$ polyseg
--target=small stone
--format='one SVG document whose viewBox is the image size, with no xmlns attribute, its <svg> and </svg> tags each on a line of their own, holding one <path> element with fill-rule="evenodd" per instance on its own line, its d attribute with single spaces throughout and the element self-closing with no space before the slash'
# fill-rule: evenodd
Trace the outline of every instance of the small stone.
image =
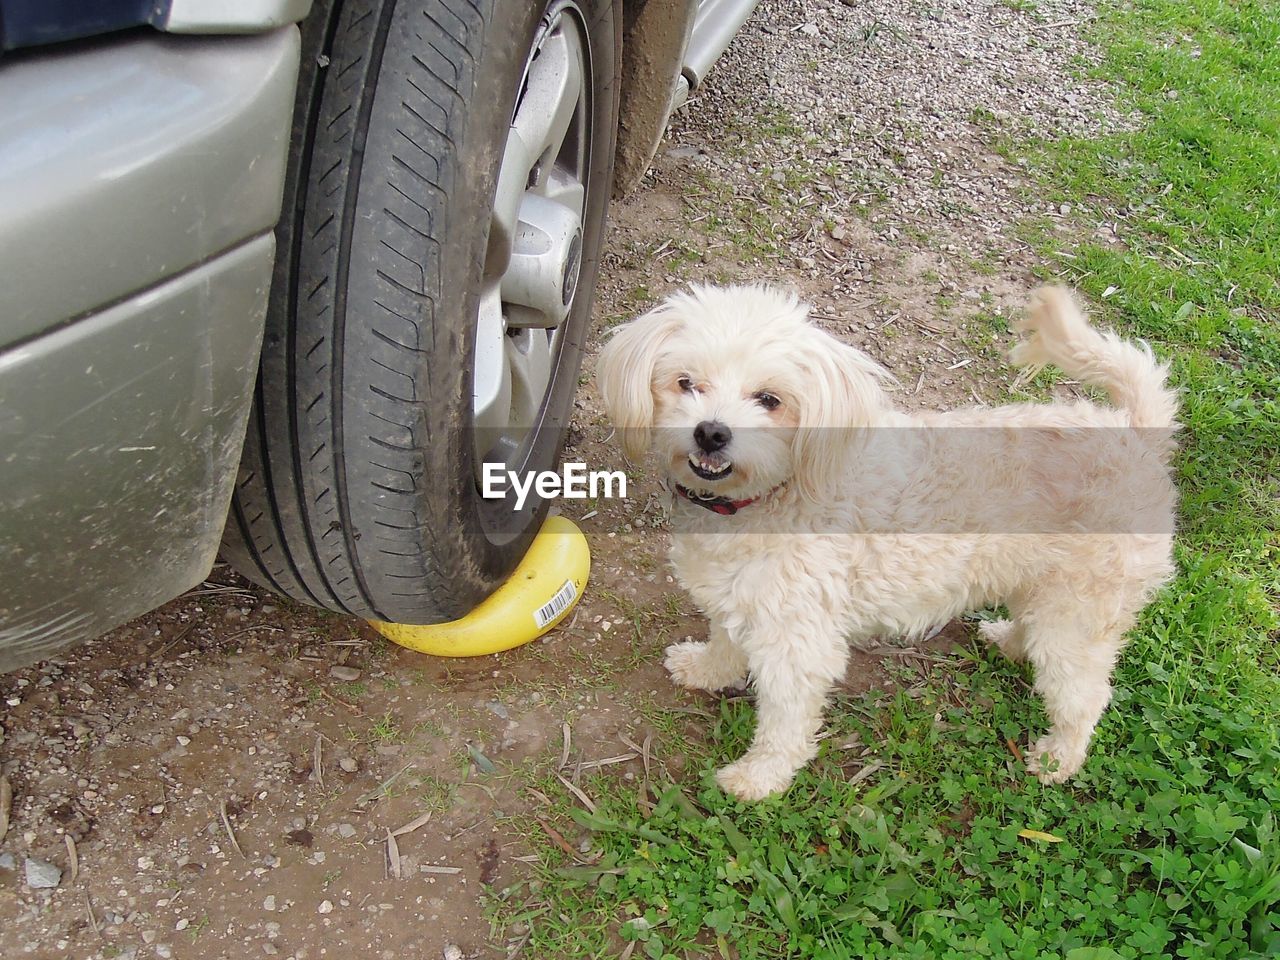
<svg viewBox="0 0 1280 960">
<path fill-rule="evenodd" d="M 331 913 L 335 907 L 331 901 L 326 899 L 319 904 L 318 909 L 318 913 L 323 915 Z"/>
<path fill-rule="evenodd" d="M 142 934 L 143 943 L 149 944 L 154 943 L 157 937 L 157 932 L 154 930 L 145 930 Z"/>
<path fill-rule="evenodd" d="M 16 870 L 16 859 L 12 853 L 0 854 L 0 869 L 9 870 Z"/>
<path fill-rule="evenodd" d="M 1062 203 L 1059 208 L 1059 213 L 1064 216 L 1069 215 L 1072 209 L 1071 205 L 1068 203 Z"/>
<path fill-rule="evenodd" d="M 329 669 L 329 676 L 335 679 L 345 682 L 353 682 L 359 680 L 362 675 L 362 671 L 358 669 L 346 666 L 336 665 Z"/>
<path fill-rule="evenodd" d="M 832 238 L 838 241 L 841 241 L 845 239 L 847 235 L 846 229 L 842 226 L 835 226 L 831 231 Z"/>
<path fill-rule="evenodd" d="M 189 925 L 189 920 L 186 918 L 180 918 L 175 925 L 175 930 L 180 931 L 185 930 Z"/>
<path fill-rule="evenodd" d="M 356 830 L 354 826 L 349 823 L 340 823 L 337 827 L 337 834 L 344 839 L 349 839 L 355 836 Z"/>
<path fill-rule="evenodd" d="M 62 872 L 60 868 L 47 861 L 33 858 L 28 858 L 25 863 L 25 872 L 27 885 L 33 889 L 49 889 L 56 888 L 60 883 Z"/>
<path fill-rule="evenodd" d="M 358 765 L 356 760 L 350 757 L 344 757 L 339 760 L 339 766 L 342 771 L 349 773 L 355 773 L 358 769 Z"/>
<path fill-rule="evenodd" d="M 160 944 L 155 947 L 155 953 L 160 960 L 169 960 L 172 956 L 172 950 L 170 946 L 166 944 Z"/>
<path fill-rule="evenodd" d="M 451 944 L 446 944 L 443 950 L 443 960 L 462 960 L 463 956 L 463 952 L 457 945 Z"/>
<path fill-rule="evenodd" d="M 276 898 L 274 895 L 265 896 L 263 903 L 263 910 L 270 912 L 274 912 L 276 909 Z"/>
<path fill-rule="evenodd" d="M 506 720 L 510 719 L 510 714 L 507 708 L 502 703 L 495 701 L 489 701 L 484 704 L 485 708 L 490 712 L 502 719 Z"/>
</svg>

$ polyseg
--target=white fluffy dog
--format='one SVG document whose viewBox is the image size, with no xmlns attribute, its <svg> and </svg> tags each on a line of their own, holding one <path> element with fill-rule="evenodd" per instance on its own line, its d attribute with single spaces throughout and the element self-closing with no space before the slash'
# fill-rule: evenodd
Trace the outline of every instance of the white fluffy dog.
<svg viewBox="0 0 1280 960">
<path fill-rule="evenodd" d="M 671 555 L 676 574 L 710 621 L 710 641 L 670 645 L 664 663 L 678 684 L 709 691 L 754 681 L 758 718 L 753 744 L 743 757 L 717 772 L 720 786 L 743 800 L 784 790 L 815 751 L 826 696 L 845 671 L 849 647 L 879 636 L 915 636 L 968 610 L 1006 603 L 1011 619 L 983 624 L 982 633 L 1012 660 L 1029 660 L 1052 727 L 1031 749 L 1027 765 L 1045 782 L 1062 782 L 1081 767 L 1095 726 L 1110 697 L 1110 673 L 1136 616 L 1172 573 L 1171 540 L 1177 496 L 1169 474 L 1177 403 L 1150 351 L 1092 329 L 1066 290 L 1046 288 L 1036 293 L 1012 359 L 1027 368 L 1053 363 L 1069 375 L 1108 391 L 1114 408 L 1083 401 L 913 414 L 895 411 L 884 388 L 890 376 L 867 356 L 808 323 L 807 309 L 788 293 L 760 286 L 694 287 L 619 329 L 602 350 L 597 377 L 604 401 L 630 456 L 655 448 L 677 494 Z"/>
</svg>

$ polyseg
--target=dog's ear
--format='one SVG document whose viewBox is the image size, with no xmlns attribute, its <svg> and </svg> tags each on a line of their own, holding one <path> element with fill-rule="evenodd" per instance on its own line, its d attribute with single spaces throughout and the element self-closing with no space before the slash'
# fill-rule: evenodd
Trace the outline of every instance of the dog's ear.
<svg viewBox="0 0 1280 960">
<path fill-rule="evenodd" d="M 597 382 L 608 415 L 619 432 L 624 453 L 631 459 L 640 459 L 648 448 L 654 413 L 653 380 L 656 363 L 669 340 L 684 324 L 683 315 L 669 299 L 636 319 L 614 330 L 601 351 L 597 366 Z"/>
<path fill-rule="evenodd" d="M 890 373 L 865 354 L 815 328 L 809 328 L 810 336 L 802 338 L 801 352 L 807 387 L 800 398 L 799 425 L 794 435 L 792 450 L 793 478 L 801 495 L 811 500 L 823 500 L 847 469 L 850 457 L 867 441 L 867 431 L 879 423 L 890 405 L 882 384 L 893 379 Z"/>
</svg>

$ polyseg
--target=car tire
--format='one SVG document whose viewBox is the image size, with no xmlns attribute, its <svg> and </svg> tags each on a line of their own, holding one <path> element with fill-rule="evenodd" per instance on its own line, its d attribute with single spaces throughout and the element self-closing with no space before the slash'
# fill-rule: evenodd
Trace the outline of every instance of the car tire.
<svg viewBox="0 0 1280 960">
<path fill-rule="evenodd" d="M 520 473 L 554 468 L 569 422 L 602 242 L 616 136 L 621 23 L 616 0 L 333 0 L 318 3 L 303 27 L 304 46 L 289 171 L 259 377 L 222 554 L 244 576 L 290 598 L 356 616 L 408 623 L 438 622 L 464 616 L 518 564 L 549 506 L 535 495 L 518 511 L 512 498 L 481 497 L 481 463 L 491 458 Z"/>
</svg>

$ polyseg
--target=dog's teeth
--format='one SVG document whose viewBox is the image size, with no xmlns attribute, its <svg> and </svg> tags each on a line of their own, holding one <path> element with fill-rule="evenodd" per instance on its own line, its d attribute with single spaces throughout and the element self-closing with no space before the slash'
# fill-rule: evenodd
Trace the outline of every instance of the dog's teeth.
<svg viewBox="0 0 1280 960">
<path fill-rule="evenodd" d="M 733 465 L 729 462 L 714 463 L 695 454 L 690 454 L 688 458 L 689 462 L 695 469 L 703 471 L 704 473 L 719 474 L 726 472 Z"/>
</svg>

